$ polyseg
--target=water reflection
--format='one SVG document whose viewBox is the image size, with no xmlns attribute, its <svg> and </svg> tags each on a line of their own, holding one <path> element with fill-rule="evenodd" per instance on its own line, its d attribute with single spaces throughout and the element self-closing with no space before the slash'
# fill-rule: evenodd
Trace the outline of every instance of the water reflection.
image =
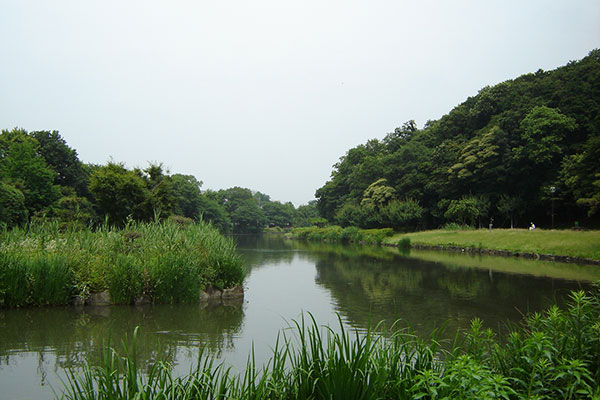
<svg viewBox="0 0 600 400">
<path fill-rule="evenodd" d="M 82 366 L 86 362 L 99 366 L 101 349 L 110 343 L 113 347 L 120 348 L 121 342 L 131 334 L 136 326 L 141 327 L 137 338 L 139 363 L 146 367 L 159 357 L 166 361 L 175 362 L 179 347 L 196 347 L 202 343 L 212 355 L 220 356 L 221 352 L 233 349 L 233 340 L 240 333 L 244 314 L 241 304 L 227 306 L 163 305 L 136 307 L 120 306 L 75 308 L 71 307 L 0 310 L 0 352 L 1 364 L 10 365 L 12 355 L 24 352 L 37 352 L 41 358 L 50 351 L 56 356 L 56 368 L 70 368 Z"/>
<path fill-rule="evenodd" d="M 490 327 L 501 329 L 510 321 L 518 321 L 526 312 L 543 310 L 555 301 L 562 303 L 570 291 L 589 287 L 591 281 L 600 280 L 600 268 L 521 259 L 434 252 L 414 251 L 402 253 L 395 248 L 382 248 L 371 246 L 347 246 L 289 241 L 280 236 L 247 237 L 239 240 L 239 245 L 244 251 L 244 256 L 256 261 L 250 264 L 259 266 L 265 263 L 290 262 L 290 255 L 314 262 L 316 271 L 315 282 L 329 292 L 334 300 L 334 307 L 349 325 L 363 329 L 382 320 L 393 322 L 400 319 L 422 336 L 426 336 L 436 327 L 447 324 L 447 336 L 453 336 L 457 329 L 467 327 L 473 318 L 479 317 Z M 257 250 L 266 247 L 274 250 L 267 253 Z"/>
</svg>

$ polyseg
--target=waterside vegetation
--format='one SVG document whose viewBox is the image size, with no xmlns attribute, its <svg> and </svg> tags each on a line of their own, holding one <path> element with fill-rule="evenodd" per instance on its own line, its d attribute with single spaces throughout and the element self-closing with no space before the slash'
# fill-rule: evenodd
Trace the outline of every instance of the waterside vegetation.
<svg viewBox="0 0 600 400">
<path fill-rule="evenodd" d="M 64 229 L 60 223 L 31 224 L 26 227 L 0 231 L 0 306 L 10 307 L 69 304 L 75 297 L 85 301 L 93 293 L 108 291 L 111 304 L 130 304 L 140 298 L 159 303 L 197 302 L 203 289 L 208 286 L 219 288 L 229 288 L 241 283 L 245 273 L 241 260 L 236 253 L 233 240 L 222 235 L 211 225 L 203 222 L 183 224 L 181 220 L 166 220 L 161 222 L 147 223 L 130 221 L 122 229 L 103 225 L 97 229 Z"/>
<path fill-rule="evenodd" d="M 293 228 L 287 237 L 300 240 L 335 242 L 342 243 L 358 243 L 381 244 L 386 237 L 392 236 L 394 232 L 391 228 L 377 229 L 360 229 L 353 226 L 344 228 L 334 225 L 320 227 L 316 226 Z"/>
<path fill-rule="evenodd" d="M 555 255 L 582 258 L 593 260 L 600 260 L 600 231 L 553 230 L 501 229 L 466 229 L 442 229 L 436 230 L 408 233 L 400 233 L 387 237 L 383 240 L 384 244 L 394 244 L 408 240 L 413 245 L 438 246 L 450 246 L 474 249 L 485 249 L 509 251 L 516 254 L 521 253 Z"/>
<path fill-rule="evenodd" d="M 373 229 L 360 229 L 356 227 L 349 227 L 343 228 L 339 226 L 309 227 L 295 228 L 286 236 L 291 239 L 345 243 L 374 244 L 380 245 L 396 246 L 402 249 L 418 246 L 437 248 L 457 248 L 475 251 L 495 250 L 507 252 L 514 255 L 549 255 L 571 257 L 580 259 L 600 261 L 600 231 L 551 230 L 503 229 L 465 229 L 454 225 L 444 229 L 407 233 L 394 233 L 391 228 Z"/>
<path fill-rule="evenodd" d="M 275 345 L 272 358 L 264 367 L 257 366 L 251 353 L 244 375 L 237 375 L 223 364 L 216 364 L 211 357 L 203 357 L 202 351 L 196 368 L 186 377 L 174 377 L 170 363 L 158 361 L 151 366 L 147 374 L 140 373 L 136 362 L 135 331 L 132 343 L 124 346 L 124 354 L 107 348 L 101 367 L 87 367 L 83 373 L 70 372 L 63 398 L 76 400 L 137 398 L 144 399 L 356 399 L 424 399 L 447 398 L 475 399 L 488 398 L 513 399 L 548 398 L 578 399 L 600 397 L 600 292 L 598 286 L 588 293 L 581 291 L 572 293 L 566 310 L 554 305 L 544 312 L 527 315 L 520 325 L 514 326 L 504 341 L 500 341 L 492 330 L 483 328 L 482 320 L 474 319 L 469 330 L 458 334 L 452 343 L 439 341 L 435 332 L 425 341 L 405 330 L 399 330 L 395 324 L 383 336 L 379 326 L 365 334 L 352 334 L 344 329 L 340 321 L 340 334 L 327 327 L 319 327 L 315 320 L 295 322 L 292 330 L 283 332 Z"/>
</svg>

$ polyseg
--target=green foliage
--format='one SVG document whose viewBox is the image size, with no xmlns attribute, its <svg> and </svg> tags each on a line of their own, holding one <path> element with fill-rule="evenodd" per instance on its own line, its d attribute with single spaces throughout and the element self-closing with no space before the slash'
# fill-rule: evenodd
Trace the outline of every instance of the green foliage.
<svg viewBox="0 0 600 400">
<path fill-rule="evenodd" d="M 406 237 L 407 238 L 403 238 L 398 241 L 397 246 L 399 249 L 404 250 L 410 249 L 411 243 L 410 238 Z"/>
<path fill-rule="evenodd" d="M 11 144 L 6 153 L 5 157 L 2 161 L 3 166 L 2 170 L 3 174 L 2 179 L 7 183 L 11 184 L 23 193 L 26 207 L 29 215 L 32 215 L 50 205 L 59 198 L 60 194 L 58 187 L 54 185 L 55 172 L 51 169 L 43 158 L 37 154 L 38 146 L 36 142 L 32 140 L 23 140 Z"/>
<path fill-rule="evenodd" d="M 452 221 L 458 222 L 462 225 L 467 224 L 471 226 L 475 226 L 475 222 L 486 216 L 489 208 L 489 202 L 485 197 L 464 196 L 458 200 L 451 200 L 444 215 L 445 218 Z"/>
<path fill-rule="evenodd" d="M 172 215 L 209 222 L 222 232 L 251 233 L 261 232 L 266 226 L 290 227 L 294 224 L 309 226 L 320 216 L 314 203 L 304 206 L 298 213 L 292 204 L 272 201 L 268 195 L 243 188 L 235 187 L 217 192 L 209 191 L 201 192 L 202 183 L 193 176 L 179 174 L 169 175 L 161 163 L 150 163 L 146 169 L 127 169 L 124 164 L 111 161 L 104 165 L 82 164 L 75 150 L 70 148 L 57 131 L 37 131 L 29 133 L 22 129 L 15 128 L 9 131 L 4 129 L 0 135 L 0 226 L 12 228 L 30 221 L 58 221 L 65 227 L 82 229 L 89 225 L 96 226 L 106 222 L 116 226 L 124 226 L 127 221 L 149 221 L 165 219 Z"/>
<path fill-rule="evenodd" d="M 362 210 L 360 205 L 351 202 L 347 202 L 340 208 L 338 210 L 335 215 L 335 222 L 340 225 L 344 227 L 354 226 L 358 226 L 362 225 Z"/>
<path fill-rule="evenodd" d="M 385 226 L 388 226 L 397 231 L 403 230 L 413 230 L 421 220 L 424 212 L 423 208 L 419 205 L 418 201 L 411 199 L 406 199 L 402 201 L 395 200 L 389 203 L 381 210 Z"/>
<path fill-rule="evenodd" d="M 26 231 L 18 228 L 0 233 L 0 304 L 11 306 L 54 304 L 66 304 L 72 295 L 86 295 L 108 289 L 113 303 L 131 304 L 140 295 L 150 296 L 154 302 L 198 302 L 200 292 L 206 285 L 227 288 L 240 284 L 243 279 L 245 272 L 232 239 L 223 237 L 215 228 L 202 222 L 182 225 L 173 220 L 168 220 L 162 223 L 141 223 L 131 222 L 122 230 L 105 226 L 95 231 L 87 229 L 61 229 L 61 225 L 55 222 L 42 225 L 31 224 Z"/>
<path fill-rule="evenodd" d="M 25 206 L 25 198 L 22 192 L 13 186 L 0 181 L 0 227 L 4 226 L 10 228 L 21 224 L 25 222 L 27 218 L 27 210 Z"/>
<path fill-rule="evenodd" d="M 208 278 L 207 276 L 203 278 L 202 270 L 200 265 L 186 254 L 178 253 L 167 253 L 159 255 L 149 262 L 148 268 L 151 282 L 153 283 L 149 291 L 151 293 L 152 299 L 158 303 L 173 303 L 194 302 L 198 301 L 203 280 Z M 218 286 L 223 287 L 225 282 L 219 282 Z M 210 271 L 210 275 L 213 276 L 213 271 Z"/>
<path fill-rule="evenodd" d="M 473 227 L 469 225 L 460 224 L 453 222 L 449 222 L 451 223 L 446 223 L 442 228 L 443 230 L 448 231 L 456 231 L 471 230 L 475 229 Z"/>
<path fill-rule="evenodd" d="M 484 218 L 494 217 L 497 209 L 502 216 L 495 221 L 505 226 L 523 216 L 539 225 L 550 225 L 550 199 L 544 188 L 555 185 L 558 189 L 554 205 L 561 211 L 556 213 L 561 223 L 571 225 L 573 220 L 592 225 L 598 224 L 600 197 L 600 138 L 600 101 L 600 60 L 595 50 L 584 59 L 549 72 L 540 71 L 482 89 L 477 95 L 467 99 L 437 121 L 430 121 L 420 130 L 411 120 L 379 141 L 375 139 L 351 149 L 335 164 L 329 181 L 316 191 L 317 206 L 322 216 L 342 226 L 379 227 L 394 226 L 386 216 L 379 214 L 380 207 L 395 199 L 408 198 L 417 201 L 422 210 L 418 228 L 438 227 L 447 222 L 482 223 Z M 470 212 L 462 198 L 466 197 L 487 198 L 487 207 L 478 206 Z M 520 199 L 518 208 L 506 199 Z M 400 229 L 415 229 L 414 222 Z M 439 206 L 441 201 L 447 201 L 443 208 Z M 455 202 L 446 216 L 451 201 Z M 481 212 L 486 207 L 489 215 Z"/>
<path fill-rule="evenodd" d="M 174 205 L 175 201 L 172 184 L 170 177 L 165 174 L 162 164 L 151 164 L 142 173 L 138 171 L 134 171 L 143 178 L 147 190 L 145 200 L 143 204 L 145 220 L 149 220 L 157 215 L 164 218 L 169 216 Z"/>
<path fill-rule="evenodd" d="M 199 211 L 199 218 L 204 221 L 209 222 L 222 232 L 230 232 L 232 229 L 232 224 L 231 219 L 224 207 L 215 200 L 203 194 L 199 199 L 198 203 Z"/>
<path fill-rule="evenodd" d="M 262 210 L 266 218 L 267 224 L 271 226 L 288 227 L 292 225 L 294 221 L 294 215 L 295 211 L 294 207 L 292 203 L 287 203 L 283 204 L 277 201 L 271 201 L 265 202 L 262 206 Z"/>
<path fill-rule="evenodd" d="M 39 145 L 38 153 L 44 158 L 47 163 L 56 173 L 54 183 L 59 186 L 72 188 L 76 191 L 77 195 L 83 197 L 88 195 L 88 177 L 83 165 L 79 159 L 75 150 L 70 148 L 57 131 L 35 131 L 30 133 L 30 136 L 36 140 Z"/>
<path fill-rule="evenodd" d="M 339 226 L 315 227 L 306 227 L 294 228 L 291 233 L 293 238 L 301 240 L 337 242 L 353 242 L 358 243 L 362 242 L 372 244 L 381 244 L 384 238 L 394 235 L 392 228 L 374 229 L 360 229 L 356 227 L 351 227 L 343 228 Z"/>
<path fill-rule="evenodd" d="M 0 257 L 0 306 L 15 307 L 26 305 L 60 305 L 68 303 L 73 292 L 72 277 L 73 272 L 71 266 L 65 263 L 65 260 L 51 254 L 39 255 L 32 259 L 24 259 L 23 255 L 10 252 L 1 252 Z"/>
<path fill-rule="evenodd" d="M 384 178 L 377 180 L 368 186 L 363 193 L 363 197 L 361 201 L 361 206 L 364 208 L 375 208 L 377 211 L 385 206 L 394 199 L 396 194 L 394 188 L 387 186 L 387 180 Z"/>
<path fill-rule="evenodd" d="M 600 290 L 589 293 L 574 292 L 565 311 L 554 306 L 544 313 L 527 316 L 522 325 L 516 327 L 504 343 L 478 319 L 473 320 L 469 330 L 457 333 L 454 343 L 442 346 L 435 331 L 428 340 L 419 339 L 411 331 L 398 329 L 398 323 L 386 331 L 380 324 L 364 333 L 351 333 L 344 327 L 340 317 L 337 329 L 319 326 L 310 313 L 308 323 L 304 316 L 278 337 L 270 360 L 261 368 L 257 368 L 253 353 L 249 356 L 244 375 L 235 375 L 223 364 L 217 364 L 201 350 L 197 367 L 186 377 L 172 377 L 171 365 L 162 361 L 155 362 L 146 376 L 138 371 L 136 349 L 137 327 L 134 332 L 132 344 L 124 346 L 124 357 L 107 345 L 102 367 L 87 367 L 83 373 L 70 372 L 66 390 L 66 399 L 110 398 L 115 399 L 135 398 L 156 399 L 170 398 L 185 399 L 212 399 L 221 398 L 254 399 L 469 399 L 596 398 L 600 391 L 600 321 Z"/>
<path fill-rule="evenodd" d="M 110 163 L 95 170 L 90 177 L 90 191 L 96 200 L 102 214 L 106 215 L 111 223 L 118 224 L 123 224 L 129 215 L 136 219 L 143 219 L 147 217 L 143 205 L 148 196 L 146 185 L 142 177 L 132 171 L 127 170 L 123 164 Z"/>
<path fill-rule="evenodd" d="M 267 223 L 267 219 L 263 211 L 259 206 L 258 198 L 262 198 L 261 196 L 255 197 L 250 189 L 237 187 L 218 191 L 216 194 L 217 201 L 224 207 L 228 214 L 232 224 L 234 233 L 257 233 L 262 231 Z"/>
<path fill-rule="evenodd" d="M 305 226 L 309 226 L 314 225 L 314 220 L 321 218 L 318 210 L 316 205 L 316 201 L 312 201 L 305 205 L 300 205 L 295 211 L 294 221 L 293 225 L 298 227 Z"/>
<path fill-rule="evenodd" d="M 515 155 L 517 159 L 525 159 L 534 164 L 546 167 L 551 167 L 553 163 L 557 162 L 562 149 L 560 143 L 576 129 L 576 123 L 574 119 L 561 114 L 559 110 L 543 106 L 537 106 L 532 109 L 521 122 L 520 126 L 521 130 L 521 138 L 524 144 L 514 149 Z"/>
<path fill-rule="evenodd" d="M 519 216 L 523 215 L 524 209 L 524 201 L 519 197 L 511 197 L 505 194 L 500 196 L 497 202 L 497 210 L 504 216 L 510 219 L 510 225 L 511 229 L 514 228 L 515 223 L 515 219 Z"/>
<path fill-rule="evenodd" d="M 174 202 L 172 210 L 174 214 L 184 216 L 193 219 L 197 219 L 200 214 L 200 200 L 201 194 L 200 187 L 202 186 L 202 182 L 197 180 L 194 176 L 190 175 L 175 174 L 170 177 L 171 181 L 171 188 Z"/>
</svg>

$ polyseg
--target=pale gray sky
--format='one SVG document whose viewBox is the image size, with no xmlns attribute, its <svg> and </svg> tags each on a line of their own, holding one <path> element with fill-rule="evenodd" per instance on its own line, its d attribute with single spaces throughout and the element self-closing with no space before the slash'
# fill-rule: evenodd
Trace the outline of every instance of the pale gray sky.
<svg viewBox="0 0 600 400">
<path fill-rule="evenodd" d="M 504 1 L 268 0 L 126 1 L 0 0 L 0 129 L 19 127 L 29 130 L 58 130 L 83 162 L 104 163 L 111 158 L 132 167 L 145 167 L 148 161 L 162 162 L 174 173 L 194 174 L 210 190 L 241 185 L 270 195 L 274 200 L 291 201 L 297 206 L 313 199 L 315 190 L 328 180 L 333 165 L 347 150 L 372 138 L 380 138 L 411 118 L 421 127 L 428 119 L 437 119 L 483 87 L 540 69 L 552 69 L 582 57 L 600 45 L 600 4 L 599 0 Z"/>
</svg>

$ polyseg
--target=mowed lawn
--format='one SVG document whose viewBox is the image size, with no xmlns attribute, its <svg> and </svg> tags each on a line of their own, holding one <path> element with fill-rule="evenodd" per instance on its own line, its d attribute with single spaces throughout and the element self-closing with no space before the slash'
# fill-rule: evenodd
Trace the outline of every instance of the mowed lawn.
<svg viewBox="0 0 600 400">
<path fill-rule="evenodd" d="M 436 245 L 444 245 L 504 250 L 516 252 L 523 252 L 569 256 L 600 260 L 600 231 L 548 230 L 537 229 L 532 231 L 525 229 L 494 229 L 490 232 L 487 228 L 477 230 L 436 230 L 393 235 L 385 239 L 383 243 L 395 243 L 406 237 L 410 238 L 411 244 Z"/>
</svg>

